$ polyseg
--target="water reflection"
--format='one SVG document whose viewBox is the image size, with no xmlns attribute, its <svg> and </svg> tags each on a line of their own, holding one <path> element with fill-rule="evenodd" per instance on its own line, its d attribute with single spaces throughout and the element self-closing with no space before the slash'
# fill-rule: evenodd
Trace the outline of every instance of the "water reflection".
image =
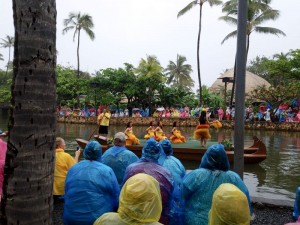
<svg viewBox="0 0 300 225">
<path fill-rule="evenodd" d="M 250 146 L 253 142 L 252 137 L 255 135 L 259 137 L 266 145 L 267 149 L 267 159 L 260 164 L 250 165 L 245 165 L 245 170 L 244 179 L 252 196 L 289 200 L 293 200 L 295 197 L 295 191 L 298 186 L 300 186 L 300 153 L 300 132 L 267 131 L 259 130 L 245 130 L 245 136 L 244 140 L 245 146 Z M 75 140 L 77 138 L 89 139 L 94 131 L 97 132 L 96 125 L 70 124 L 63 124 L 59 123 L 57 127 L 57 136 L 61 136 L 67 141 L 67 149 L 75 151 L 77 144 Z M 234 134 L 232 130 L 218 130 L 210 129 L 212 137 L 211 141 L 216 142 L 226 139 L 232 141 Z M 180 127 L 181 131 L 188 139 L 192 139 L 194 128 L 192 127 Z M 134 132 L 139 138 L 143 138 L 147 126 L 134 127 Z M 126 127 L 125 126 L 111 126 L 109 131 L 111 136 L 117 132 L 124 131 Z M 199 167 L 200 162 L 183 162 L 186 168 L 190 170 L 195 169 Z M 7 115 L 0 114 L 0 128 L 5 129 L 7 125 Z M 164 127 L 166 134 L 170 135 L 172 127 Z"/>
</svg>

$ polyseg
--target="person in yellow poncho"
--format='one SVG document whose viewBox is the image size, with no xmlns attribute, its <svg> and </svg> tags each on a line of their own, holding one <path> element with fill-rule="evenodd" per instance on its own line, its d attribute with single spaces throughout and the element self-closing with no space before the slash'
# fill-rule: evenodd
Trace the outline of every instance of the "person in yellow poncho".
<svg viewBox="0 0 300 225">
<path fill-rule="evenodd" d="M 184 143 L 186 142 L 186 138 L 182 135 L 181 134 L 180 130 L 177 127 L 177 121 L 175 121 L 174 123 L 173 121 L 172 135 L 169 137 L 171 138 L 169 138 L 172 143 Z"/>
<path fill-rule="evenodd" d="M 140 142 L 138 138 L 134 135 L 132 127 L 132 122 L 128 122 L 127 125 L 127 127 L 125 131 L 124 132 L 127 137 L 126 140 L 126 145 L 138 145 Z"/>
<path fill-rule="evenodd" d="M 56 137 L 56 145 L 55 162 L 54 175 L 53 192 L 54 198 L 55 200 L 59 198 L 64 195 L 65 191 L 64 190 L 66 176 L 69 169 L 76 163 L 77 163 L 81 152 L 81 150 L 77 150 L 75 153 L 75 157 L 74 158 L 69 154 L 65 152 L 66 145 L 64 139 L 60 137 Z"/>
<path fill-rule="evenodd" d="M 211 209 L 209 213 L 209 225 L 225 225 L 229 224 L 242 225 L 250 225 L 250 211 L 247 198 L 245 194 L 238 188 L 234 185 L 229 183 L 224 183 L 219 186 L 216 190 L 213 195 L 212 205 Z"/>
<path fill-rule="evenodd" d="M 155 137 L 155 132 L 154 123 L 155 122 L 151 121 L 148 128 L 146 129 L 147 133 L 144 137 L 144 139 L 148 140 L 149 138 L 154 137 Z"/>
<path fill-rule="evenodd" d="M 99 135 L 102 134 L 107 138 L 108 134 L 108 131 L 110 119 L 111 115 L 109 111 L 106 110 L 108 109 L 103 109 L 103 112 L 99 115 L 97 119 L 97 123 L 99 126 L 99 132 L 98 130 Z"/>
<path fill-rule="evenodd" d="M 144 224 L 153 225 L 162 225 L 158 222 L 160 218 L 162 210 L 162 203 L 159 183 L 151 176 L 143 173 L 139 173 L 129 178 L 125 183 L 121 191 L 119 199 L 119 204 L 118 213 L 114 213 L 112 212 L 104 214 L 95 221 L 93 225 L 135 225 L 140 225 Z"/>
<path fill-rule="evenodd" d="M 167 138 L 164 133 L 163 128 L 162 130 L 163 125 L 161 121 L 160 120 L 157 124 L 157 126 L 155 130 L 155 140 L 159 142 L 160 141 L 166 139 L 167 139 Z"/>
</svg>

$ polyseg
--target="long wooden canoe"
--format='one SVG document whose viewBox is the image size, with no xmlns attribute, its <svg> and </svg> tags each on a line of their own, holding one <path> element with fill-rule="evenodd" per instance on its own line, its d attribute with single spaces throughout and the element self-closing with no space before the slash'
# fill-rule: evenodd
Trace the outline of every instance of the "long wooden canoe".
<svg viewBox="0 0 300 225">
<path fill-rule="evenodd" d="M 185 144 L 172 144 L 174 156 L 181 160 L 191 161 L 195 161 L 200 162 L 200 161 L 206 150 L 204 147 L 200 148 L 199 141 L 190 140 Z M 254 164 L 259 163 L 266 159 L 267 155 L 266 154 L 266 147 L 264 143 L 259 139 L 255 135 L 252 140 L 254 140 L 253 145 L 244 149 L 244 162 L 247 164 Z M 144 141 L 139 145 L 130 145 L 126 147 L 140 157 L 142 152 Z M 94 138 L 100 143 L 104 152 L 110 147 L 107 143 L 105 138 L 96 136 Z M 233 148 L 226 151 L 226 153 L 230 162 L 233 163 L 234 159 L 234 150 Z M 81 139 L 76 139 L 76 141 L 81 148 L 84 148 L 88 141 Z"/>
</svg>

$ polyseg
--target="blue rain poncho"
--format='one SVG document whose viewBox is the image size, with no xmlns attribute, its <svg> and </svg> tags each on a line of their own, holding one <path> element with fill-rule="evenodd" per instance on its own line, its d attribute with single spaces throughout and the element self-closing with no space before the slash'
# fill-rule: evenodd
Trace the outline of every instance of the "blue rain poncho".
<svg viewBox="0 0 300 225">
<path fill-rule="evenodd" d="M 139 158 L 132 152 L 126 149 L 126 147 L 116 146 L 112 146 L 114 147 L 110 147 L 107 151 L 106 150 L 102 157 L 102 163 L 103 163 L 113 169 L 114 172 L 117 178 L 119 185 L 121 185 L 123 181 L 125 172 L 127 166 L 139 160 Z"/>
<path fill-rule="evenodd" d="M 119 199 L 120 204 L 119 205 L 118 213 L 106 213 L 99 218 L 95 221 L 94 225 L 142 225 L 146 224 L 157 225 L 161 225 L 161 223 L 156 222 L 159 220 L 162 210 L 162 204 L 159 183 L 152 176 L 145 174 L 140 173 L 129 178 L 124 185 L 121 191 Z"/>
<path fill-rule="evenodd" d="M 131 177 L 139 173 L 144 173 L 152 176 L 159 182 L 162 200 L 162 206 L 163 208 L 161 217 L 159 221 L 160 222 L 165 225 L 168 225 L 170 222 L 171 215 L 173 208 L 174 203 L 173 196 L 173 179 L 171 173 L 167 169 L 162 166 L 158 164 L 158 159 L 162 150 L 161 145 L 151 137 L 145 144 L 142 151 L 142 157 L 139 161 L 128 166 L 126 170 L 124 179 L 124 183 Z"/>
<path fill-rule="evenodd" d="M 99 162 L 101 160 L 102 150 L 100 144 L 96 140 L 88 143 L 83 153 L 85 159 L 71 167 L 67 174 L 65 185 L 65 199 L 63 219 L 65 225 L 91 225 L 98 217 L 107 212 L 116 211 L 118 206 L 118 198 L 120 190 L 117 180 L 113 171 L 111 168 Z"/>
<path fill-rule="evenodd" d="M 173 177 L 175 185 L 181 186 L 184 175 L 185 177 L 186 172 L 184 167 L 181 162 L 177 158 L 173 156 L 173 149 L 170 141 L 168 140 L 161 140 L 160 143 L 165 154 L 166 155 L 161 155 L 158 161 L 159 161 L 159 163 L 170 171 Z"/>
<path fill-rule="evenodd" d="M 294 207 L 293 216 L 295 220 L 298 220 L 298 218 L 300 215 L 299 211 L 300 209 L 300 187 L 298 187 L 296 191 L 296 196 L 294 204 Z"/>
<path fill-rule="evenodd" d="M 220 184 L 225 183 L 229 183 L 233 184 L 239 188 L 247 197 L 249 206 L 251 211 L 250 198 L 248 190 L 246 186 L 239 176 L 239 175 L 234 172 L 229 170 L 230 169 L 230 165 L 223 145 L 219 144 L 215 144 L 208 148 L 201 161 L 200 168 L 193 171 L 186 175 L 183 181 L 182 193 L 183 199 L 185 203 L 185 224 L 192 225 L 208 225 L 208 214 L 211 207 L 213 194 Z"/>
<path fill-rule="evenodd" d="M 173 214 L 171 222 L 171 224 L 175 224 L 178 225 L 182 224 L 183 214 L 183 203 L 181 197 L 181 188 L 184 176 L 185 176 L 186 172 L 184 167 L 180 161 L 181 160 L 179 160 L 173 156 L 173 149 L 170 141 L 168 140 L 163 140 L 159 142 L 162 147 L 164 154 L 161 154 L 159 160 L 158 160 L 161 165 L 170 171 L 173 177 L 174 181 L 174 189 L 173 194 L 175 203 L 176 203 L 173 208 Z"/>
</svg>

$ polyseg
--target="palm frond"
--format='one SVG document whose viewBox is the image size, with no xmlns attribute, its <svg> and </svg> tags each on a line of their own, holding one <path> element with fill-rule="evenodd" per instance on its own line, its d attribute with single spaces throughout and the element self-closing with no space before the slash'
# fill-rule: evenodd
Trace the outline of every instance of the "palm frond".
<svg viewBox="0 0 300 225">
<path fill-rule="evenodd" d="M 68 31 L 74 29 L 74 26 L 67 26 L 69 27 L 65 27 L 62 31 L 63 34 L 67 33 Z"/>
<path fill-rule="evenodd" d="M 253 20 L 256 22 L 254 23 L 258 25 L 269 20 L 274 20 L 278 18 L 279 16 L 280 15 L 278 10 L 267 10 L 263 12 Z"/>
<path fill-rule="evenodd" d="M 281 35 L 286 36 L 286 34 L 282 31 L 276 28 L 268 27 L 255 27 L 255 31 L 259 33 L 272 34 L 276 35 L 277 36 Z"/>
<path fill-rule="evenodd" d="M 236 25 L 238 21 L 237 20 L 237 19 L 231 16 L 230 16 L 226 15 L 228 16 L 223 16 L 219 17 L 219 20 L 222 20 L 226 22 L 230 23 L 234 25 Z"/>
<path fill-rule="evenodd" d="M 220 0 L 209 0 L 206 2 L 208 2 L 210 6 L 219 5 L 221 5 L 223 2 Z"/>
<path fill-rule="evenodd" d="M 237 30 L 234 31 L 230 33 L 225 37 L 221 43 L 222 44 L 227 40 L 230 38 L 236 37 L 237 35 Z"/>
<path fill-rule="evenodd" d="M 192 9 L 192 8 L 198 4 L 199 4 L 198 1 L 199 0 L 195 0 L 191 2 L 188 4 L 188 5 L 178 12 L 177 17 L 178 18 L 183 15 L 188 11 Z"/>
<path fill-rule="evenodd" d="M 86 27 L 82 27 L 82 28 L 87 34 L 90 38 L 92 40 L 96 39 L 95 38 L 95 34 L 94 33 L 90 28 Z"/>
</svg>

